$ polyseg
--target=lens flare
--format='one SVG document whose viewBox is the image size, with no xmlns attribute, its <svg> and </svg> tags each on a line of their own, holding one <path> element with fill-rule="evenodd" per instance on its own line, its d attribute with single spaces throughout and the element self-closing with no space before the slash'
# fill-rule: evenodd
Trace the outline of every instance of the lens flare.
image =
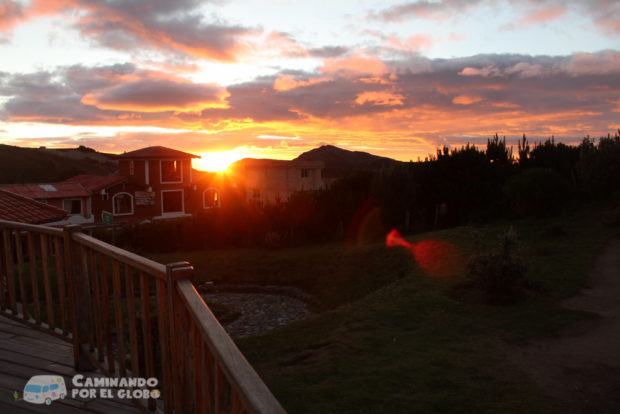
<svg viewBox="0 0 620 414">
<path fill-rule="evenodd" d="M 361 245 L 369 241 L 380 240 L 385 231 L 382 219 L 382 214 L 377 198 L 370 198 L 363 203 L 358 209 L 354 215 L 347 229 L 346 238 L 347 242 L 352 245 Z"/>
<path fill-rule="evenodd" d="M 459 248 L 450 243 L 442 240 L 428 239 L 416 243 L 412 243 L 405 241 L 395 228 L 386 235 L 386 247 L 392 247 L 401 246 L 407 248 L 412 254 L 416 262 L 427 274 L 441 278 L 449 278 L 462 274 L 465 268 L 465 259 Z"/>
</svg>

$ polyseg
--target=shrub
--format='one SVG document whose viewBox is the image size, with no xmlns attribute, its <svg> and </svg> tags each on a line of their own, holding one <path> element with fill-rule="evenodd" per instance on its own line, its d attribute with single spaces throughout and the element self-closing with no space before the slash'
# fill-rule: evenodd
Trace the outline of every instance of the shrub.
<svg viewBox="0 0 620 414">
<path fill-rule="evenodd" d="M 511 227 L 505 234 L 501 235 L 498 249 L 489 253 L 479 254 L 471 259 L 467 265 L 468 275 L 466 285 L 479 291 L 482 295 L 482 300 L 487 303 L 498 304 L 510 303 L 519 299 L 523 284 L 525 273 L 527 269 L 525 262 L 518 252 L 518 237 Z"/>
</svg>

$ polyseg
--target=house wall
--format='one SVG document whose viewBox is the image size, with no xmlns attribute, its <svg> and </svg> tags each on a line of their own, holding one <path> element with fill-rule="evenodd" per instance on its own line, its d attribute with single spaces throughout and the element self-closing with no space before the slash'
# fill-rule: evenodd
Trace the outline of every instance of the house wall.
<svg viewBox="0 0 620 414">
<path fill-rule="evenodd" d="M 265 203 L 270 203 L 285 202 L 295 191 L 309 191 L 318 190 L 323 187 L 323 181 L 321 175 L 321 168 L 304 168 L 294 165 L 289 165 L 285 166 L 252 166 L 245 169 L 242 179 L 246 190 L 246 198 L 251 201 L 257 201 Z M 302 169 L 307 173 L 302 177 Z"/>
<path fill-rule="evenodd" d="M 184 159 L 177 159 L 177 162 L 181 163 L 182 179 L 182 183 L 173 183 L 165 184 L 161 182 L 161 163 L 162 159 L 154 159 L 149 160 L 139 159 L 134 160 L 123 159 L 119 160 L 119 164 L 120 176 L 128 176 L 128 182 L 132 184 L 166 188 L 174 188 L 181 184 L 187 184 L 191 183 L 191 157 Z M 133 170 L 134 174 L 130 174 L 131 170 L 130 165 L 133 160 Z M 174 159 L 163 159 L 165 161 L 174 161 Z M 148 163 L 148 174 L 146 172 Z"/>
<path fill-rule="evenodd" d="M 191 158 L 177 160 L 180 164 L 182 181 L 178 183 L 162 183 L 160 159 L 141 160 L 134 160 L 133 175 L 130 175 L 130 160 L 119 160 L 120 174 L 128 177 L 128 182 L 109 188 L 107 200 L 97 200 L 96 207 L 96 221 L 101 223 L 101 209 L 113 212 L 113 201 L 114 195 L 123 192 L 131 193 L 134 210 L 132 215 L 114 215 L 115 223 L 133 222 L 191 214 L 194 210 L 197 203 L 193 200 L 194 194 L 191 183 Z M 163 194 L 172 191 L 182 192 L 183 212 L 175 213 L 163 213 Z M 165 159 L 169 161 L 175 161 L 172 159 Z"/>
<path fill-rule="evenodd" d="M 90 218 L 92 214 L 89 208 L 89 197 L 71 197 L 65 199 L 71 199 L 71 200 L 75 199 L 80 198 L 82 206 L 82 212 L 81 216 L 85 218 Z M 38 199 L 36 200 L 58 208 L 63 209 L 63 198 L 55 198 L 51 199 Z"/>
</svg>

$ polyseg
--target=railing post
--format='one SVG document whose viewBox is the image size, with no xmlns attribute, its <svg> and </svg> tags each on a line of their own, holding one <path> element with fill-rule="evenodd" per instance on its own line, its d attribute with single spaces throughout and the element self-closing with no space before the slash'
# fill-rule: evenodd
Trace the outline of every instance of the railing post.
<svg viewBox="0 0 620 414">
<path fill-rule="evenodd" d="M 172 392 L 174 403 L 174 413 L 193 413 L 191 393 L 191 387 L 186 379 L 186 360 L 188 357 L 187 352 L 189 348 L 186 343 L 189 339 L 188 322 L 183 312 L 182 303 L 179 298 L 176 288 L 177 281 L 183 279 L 192 279 L 194 268 L 187 262 L 177 262 L 166 265 L 167 281 L 167 304 L 169 327 L 170 358 L 172 382 Z"/>
<path fill-rule="evenodd" d="M 83 273 L 83 266 L 80 245 L 73 242 L 72 238 L 72 234 L 79 230 L 80 226 L 76 225 L 69 225 L 64 228 L 64 244 L 65 264 L 69 296 L 69 306 L 71 318 L 73 341 L 74 365 L 77 371 L 93 371 L 95 368 L 87 354 L 88 350 L 82 347 L 88 343 L 89 333 L 91 321 L 90 301 L 91 301 L 88 279 L 88 275 Z"/>
</svg>

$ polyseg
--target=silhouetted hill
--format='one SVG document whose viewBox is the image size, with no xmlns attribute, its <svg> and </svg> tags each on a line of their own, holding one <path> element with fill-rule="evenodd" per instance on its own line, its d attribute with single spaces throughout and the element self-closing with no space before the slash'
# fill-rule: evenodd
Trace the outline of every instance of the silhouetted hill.
<svg viewBox="0 0 620 414">
<path fill-rule="evenodd" d="M 86 147 L 81 147 L 74 149 L 65 149 L 25 148 L 7 145 L 0 145 L 0 183 L 4 184 L 15 183 L 40 183 L 61 181 L 79 174 L 112 175 L 118 172 L 118 164 L 111 154 L 100 153 Z"/>
<path fill-rule="evenodd" d="M 325 163 L 324 178 L 330 178 L 339 177 L 353 172 L 362 171 L 377 171 L 402 162 L 390 158 L 373 155 L 365 152 L 345 150 L 332 145 L 324 145 L 320 147 L 301 154 L 296 160 L 311 161 L 321 161 Z"/>
</svg>

